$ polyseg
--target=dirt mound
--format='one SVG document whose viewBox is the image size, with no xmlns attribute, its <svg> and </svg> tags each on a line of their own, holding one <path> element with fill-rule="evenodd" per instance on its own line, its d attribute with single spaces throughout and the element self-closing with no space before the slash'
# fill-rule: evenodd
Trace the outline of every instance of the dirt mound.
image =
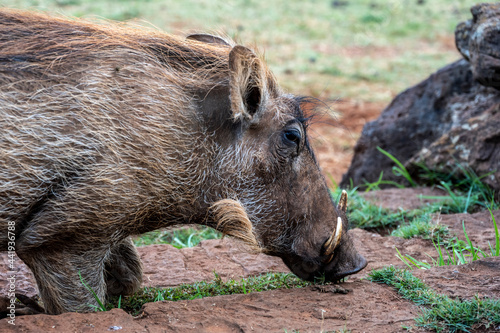
<svg viewBox="0 0 500 333">
<path fill-rule="evenodd" d="M 224 280 L 253 276 L 268 272 L 290 272 L 280 258 L 272 257 L 262 254 L 248 254 L 240 244 L 230 239 L 202 241 L 198 246 L 191 248 L 177 249 L 169 245 L 154 245 L 138 248 L 144 268 L 143 286 L 170 287 L 182 284 L 189 284 L 199 281 L 210 281 L 214 279 L 214 271 Z"/>
<path fill-rule="evenodd" d="M 403 209 L 407 210 L 411 210 L 419 208 L 436 201 L 435 199 L 428 199 L 427 197 L 448 195 L 443 191 L 438 189 L 424 188 L 390 188 L 377 191 L 372 191 L 364 193 L 361 193 L 361 196 L 377 205 L 380 205 L 385 208 L 393 210 Z"/>
<path fill-rule="evenodd" d="M 426 254 L 430 254 L 436 252 L 431 242 L 419 238 L 415 238 L 406 240 L 401 238 L 388 236 L 384 238 L 378 234 L 369 232 L 361 229 L 354 229 L 350 231 L 355 240 L 355 245 L 361 255 L 362 255 L 368 260 L 368 266 L 353 277 L 363 277 L 372 270 L 381 268 L 389 265 L 393 265 L 398 267 L 405 268 L 405 264 L 396 256 L 397 253 L 396 248 L 402 253 L 410 255 L 416 259 L 424 261 L 429 260 Z"/>
<path fill-rule="evenodd" d="M 354 330 L 379 331 L 383 327 L 383 331 L 398 331 L 401 324 L 410 324 L 418 310 L 415 306 L 401 300 L 395 292 L 383 286 L 366 281 L 355 281 L 341 285 L 345 289 L 350 290 L 347 294 L 334 288 L 328 289 L 321 289 L 314 287 L 299 289 L 270 291 L 245 295 L 222 296 L 190 302 L 173 302 L 151 303 L 146 306 L 141 321 L 155 322 L 163 318 L 169 318 L 167 329 L 185 331 L 191 329 L 198 332 L 271 332 L 298 331 L 313 332 L 341 330 L 344 326 Z"/>
</svg>

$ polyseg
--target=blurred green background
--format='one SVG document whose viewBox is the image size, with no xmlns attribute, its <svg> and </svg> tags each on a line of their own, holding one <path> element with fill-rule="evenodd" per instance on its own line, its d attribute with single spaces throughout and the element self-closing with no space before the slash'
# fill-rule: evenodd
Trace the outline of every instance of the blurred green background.
<svg viewBox="0 0 500 333">
<path fill-rule="evenodd" d="M 437 1 L 423 0 L 308 0 L 197 0 L 149 0 L 141 1 L 123 0 L 34 0 L 14 1 L 0 0 L 2 6 L 38 10 L 79 17 L 119 20 L 136 20 L 147 26 L 153 26 L 170 33 L 183 35 L 193 32 L 214 32 L 226 34 L 247 46 L 254 46 L 263 53 L 282 86 L 290 92 L 301 95 L 310 95 L 325 100 L 349 99 L 359 101 L 387 103 L 399 92 L 419 82 L 438 69 L 460 57 L 454 46 L 454 30 L 457 23 L 471 18 L 470 7 L 476 2 L 470 1 L 444 0 Z"/>
</svg>

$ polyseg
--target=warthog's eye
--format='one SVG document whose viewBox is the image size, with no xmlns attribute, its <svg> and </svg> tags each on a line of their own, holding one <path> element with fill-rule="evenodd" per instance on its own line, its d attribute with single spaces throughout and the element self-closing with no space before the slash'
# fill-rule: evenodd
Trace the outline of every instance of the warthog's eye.
<svg viewBox="0 0 500 333">
<path fill-rule="evenodd" d="M 299 155 L 302 148 L 304 144 L 305 138 L 305 133 L 301 123 L 295 120 L 293 120 L 283 127 L 280 135 L 281 137 L 281 141 L 278 145 L 277 149 L 277 153 L 287 162 L 288 158 L 293 158 Z"/>
<path fill-rule="evenodd" d="M 289 144 L 294 144 L 298 146 L 299 146 L 302 138 L 302 134 L 301 134 L 300 130 L 296 129 L 288 129 L 283 132 L 283 137 L 286 143 L 287 142 Z"/>
</svg>

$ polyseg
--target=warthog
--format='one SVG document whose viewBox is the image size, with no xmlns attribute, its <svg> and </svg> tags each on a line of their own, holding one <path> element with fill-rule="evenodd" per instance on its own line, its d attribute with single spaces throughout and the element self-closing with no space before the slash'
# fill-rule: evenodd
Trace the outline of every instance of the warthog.
<svg viewBox="0 0 500 333">
<path fill-rule="evenodd" d="M 258 251 L 280 257 L 296 275 L 306 280 L 322 275 L 333 282 L 366 267 L 366 260 L 356 252 L 347 232 L 346 197 L 342 196 L 339 208 L 334 205 L 307 137 L 307 121 L 301 109 L 301 98 L 283 93 L 263 61 L 252 50 L 215 36 L 198 34 L 179 39 L 163 33 L 109 23 L 103 25 L 13 10 L 1 9 L 0 15 L 0 249 L 15 251 L 34 273 L 46 313 L 54 314 L 77 310 L 86 312 L 96 301 L 80 281 L 79 274 L 103 301 L 107 295 L 131 294 L 141 285 L 141 261 L 129 237 L 160 228 L 182 224 L 206 225 L 242 240 Z"/>
</svg>

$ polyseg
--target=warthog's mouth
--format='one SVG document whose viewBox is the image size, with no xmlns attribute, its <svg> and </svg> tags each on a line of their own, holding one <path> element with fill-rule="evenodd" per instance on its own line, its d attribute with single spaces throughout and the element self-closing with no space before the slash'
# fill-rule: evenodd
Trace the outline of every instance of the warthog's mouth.
<svg viewBox="0 0 500 333">
<path fill-rule="evenodd" d="M 289 267 L 292 272 L 300 278 L 306 280 L 313 281 L 318 278 L 323 278 L 327 281 L 336 282 L 347 276 L 358 273 L 367 266 L 367 262 L 365 258 L 357 253 L 349 255 L 339 252 L 339 254 L 334 256 L 328 263 L 320 263 L 316 260 L 314 261 L 305 259 L 295 255 L 290 255 L 282 256 L 284 263 Z"/>
<path fill-rule="evenodd" d="M 337 281 L 343 279 L 344 277 L 358 273 L 366 267 L 368 263 L 367 260 L 356 252 L 352 258 L 347 259 L 345 255 L 341 255 L 337 256 L 330 262 L 321 268 L 320 269 L 322 275 L 324 274 L 328 281 Z"/>
</svg>

